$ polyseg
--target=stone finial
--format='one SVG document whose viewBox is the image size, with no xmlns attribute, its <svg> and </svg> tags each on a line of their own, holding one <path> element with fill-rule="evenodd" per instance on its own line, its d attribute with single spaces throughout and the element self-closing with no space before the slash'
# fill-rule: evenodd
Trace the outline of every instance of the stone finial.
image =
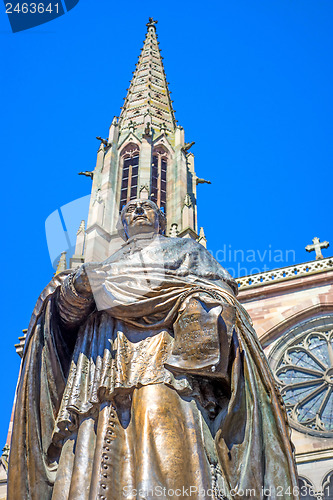
<svg viewBox="0 0 333 500">
<path fill-rule="evenodd" d="M 2 454 L 0 458 L 0 461 L 3 466 L 5 470 L 6 474 L 8 474 L 8 468 L 9 454 L 10 448 L 8 444 L 9 443 L 6 443 L 2 451 Z M 2 480 L 3 482 L 3 478 L 1 478 Z"/>
<path fill-rule="evenodd" d="M 178 225 L 177 223 L 172 223 L 169 231 L 169 237 L 178 237 L 179 234 Z"/>
<path fill-rule="evenodd" d="M 75 253 L 73 257 L 83 257 L 84 253 L 85 243 L 86 237 L 85 224 L 85 220 L 82 220 L 80 224 L 79 228 L 77 232 L 76 244 L 75 249 Z M 103 208 L 104 210 L 104 205 Z"/>
<path fill-rule="evenodd" d="M 207 246 L 207 239 L 206 239 L 203 227 L 200 227 L 200 229 L 199 236 L 197 241 L 206 248 Z"/>
<path fill-rule="evenodd" d="M 79 228 L 77 232 L 77 235 L 82 232 L 85 232 L 85 220 L 82 220 L 80 224 Z"/>
<path fill-rule="evenodd" d="M 320 242 L 320 240 L 318 237 L 314 237 L 312 241 L 314 243 L 311 245 L 307 245 L 305 248 L 307 252 L 315 251 L 316 255 L 316 260 L 319 260 L 324 258 L 321 251 L 322 248 L 327 248 L 329 247 L 329 243 L 328 241 Z"/>
<path fill-rule="evenodd" d="M 149 189 L 147 185 L 145 185 L 140 188 L 139 197 L 141 199 L 148 199 L 149 197 Z"/>
<path fill-rule="evenodd" d="M 153 19 L 153 17 L 149 17 L 148 23 L 146 24 L 148 31 L 149 29 L 150 28 L 154 28 L 155 32 L 156 30 L 156 25 L 158 22 L 158 21 Z"/>
<path fill-rule="evenodd" d="M 182 212 L 182 231 L 183 231 L 188 228 L 193 228 L 194 226 L 194 208 L 192 200 L 188 192 L 185 196 L 183 203 Z"/>
<path fill-rule="evenodd" d="M 66 256 L 67 252 L 65 251 L 64 250 L 61 254 L 57 267 L 56 271 L 56 275 L 63 271 L 65 271 L 67 268 L 67 263 Z"/>
<path fill-rule="evenodd" d="M 8 462 L 9 452 L 10 448 L 8 444 L 6 443 L 3 449 L 2 448 L 2 453 L 1 458 L 5 459 L 8 464 Z"/>
</svg>

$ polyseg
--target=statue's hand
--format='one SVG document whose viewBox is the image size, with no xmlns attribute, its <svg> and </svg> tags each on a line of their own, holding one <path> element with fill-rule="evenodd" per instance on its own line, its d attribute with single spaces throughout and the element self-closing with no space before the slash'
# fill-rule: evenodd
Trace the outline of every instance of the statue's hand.
<svg viewBox="0 0 333 500">
<path fill-rule="evenodd" d="M 78 294 L 88 298 L 89 297 L 90 298 L 92 294 L 92 291 L 87 273 L 86 270 L 84 263 L 78 270 L 75 274 L 73 278 L 73 284 Z"/>
</svg>

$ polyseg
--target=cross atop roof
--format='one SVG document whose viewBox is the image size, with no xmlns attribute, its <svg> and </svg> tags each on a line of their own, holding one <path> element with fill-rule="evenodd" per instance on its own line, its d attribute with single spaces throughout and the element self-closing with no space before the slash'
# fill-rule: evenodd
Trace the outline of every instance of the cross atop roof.
<svg viewBox="0 0 333 500">
<path fill-rule="evenodd" d="M 319 260 L 324 258 L 321 251 L 322 248 L 327 248 L 329 247 L 329 243 L 328 241 L 320 242 L 320 240 L 318 237 L 314 237 L 312 241 L 313 241 L 313 244 L 312 245 L 308 245 L 304 248 L 309 252 L 314 251 L 316 252 L 316 260 Z"/>
</svg>

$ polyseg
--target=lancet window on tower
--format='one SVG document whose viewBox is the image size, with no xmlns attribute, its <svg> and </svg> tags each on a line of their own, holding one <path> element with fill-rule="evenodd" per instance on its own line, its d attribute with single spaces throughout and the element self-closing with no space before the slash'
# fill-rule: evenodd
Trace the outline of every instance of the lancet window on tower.
<svg viewBox="0 0 333 500">
<path fill-rule="evenodd" d="M 166 212 L 166 187 L 167 173 L 168 155 L 165 149 L 161 147 L 157 147 L 153 152 L 153 157 L 151 175 L 152 173 L 151 184 L 151 199 L 161 208 Z"/>
<path fill-rule="evenodd" d="M 120 211 L 123 206 L 131 200 L 137 198 L 138 177 L 139 155 L 139 147 L 134 144 L 128 144 L 124 149 L 120 155 L 120 159 L 122 170 L 122 178 L 120 200 Z"/>
</svg>

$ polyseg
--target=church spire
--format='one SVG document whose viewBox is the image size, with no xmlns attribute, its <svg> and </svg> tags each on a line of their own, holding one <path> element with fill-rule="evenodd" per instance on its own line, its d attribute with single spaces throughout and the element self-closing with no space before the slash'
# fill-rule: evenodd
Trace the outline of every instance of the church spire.
<svg viewBox="0 0 333 500">
<path fill-rule="evenodd" d="M 102 143 L 97 155 L 96 167 L 91 176 L 93 180 L 91 198 L 84 245 L 84 255 L 80 255 L 78 262 L 102 261 L 109 257 L 122 243 L 118 234 L 117 225 L 120 211 L 132 198 L 148 198 L 155 202 L 164 212 L 167 222 L 166 235 L 198 239 L 197 228 L 197 216 L 196 193 L 198 178 L 195 172 L 193 152 L 188 151 L 194 142 L 185 142 L 185 133 L 183 127 L 177 125 L 156 35 L 156 22 L 150 17 L 144 43 L 119 119 L 114 118 L 110 127 L 108 140 L 99 137 Z M 71 261 L 72 265 L 76 264 L 75 255 Z"/>
<path fill-rule="evenodd" d="M 121 130 L 143 128 L 149 131 L 149 127 L 153 129 L 158 133 L 164 130 L 171 133 L 175 131 L 176 125 L 175 115 L 173 109 L 161 55 L 157 39 L 156 28 L 157 21 L 149 17 L 146 36 L 131 82 L 121 113 L 119 121 L 119 127 Z M 150 124 L 147 129 L 148 122 Z"/>
<path fill-rule="evenodd" d="M 67 252 L 65 251 L 64 250 L 61 254 L 61 255 L 58 262 L 56 271 L 55 275 L 56 275 L 66 270 L 67 268 L 67 263 L 66 256 Z"/>
</svg>

